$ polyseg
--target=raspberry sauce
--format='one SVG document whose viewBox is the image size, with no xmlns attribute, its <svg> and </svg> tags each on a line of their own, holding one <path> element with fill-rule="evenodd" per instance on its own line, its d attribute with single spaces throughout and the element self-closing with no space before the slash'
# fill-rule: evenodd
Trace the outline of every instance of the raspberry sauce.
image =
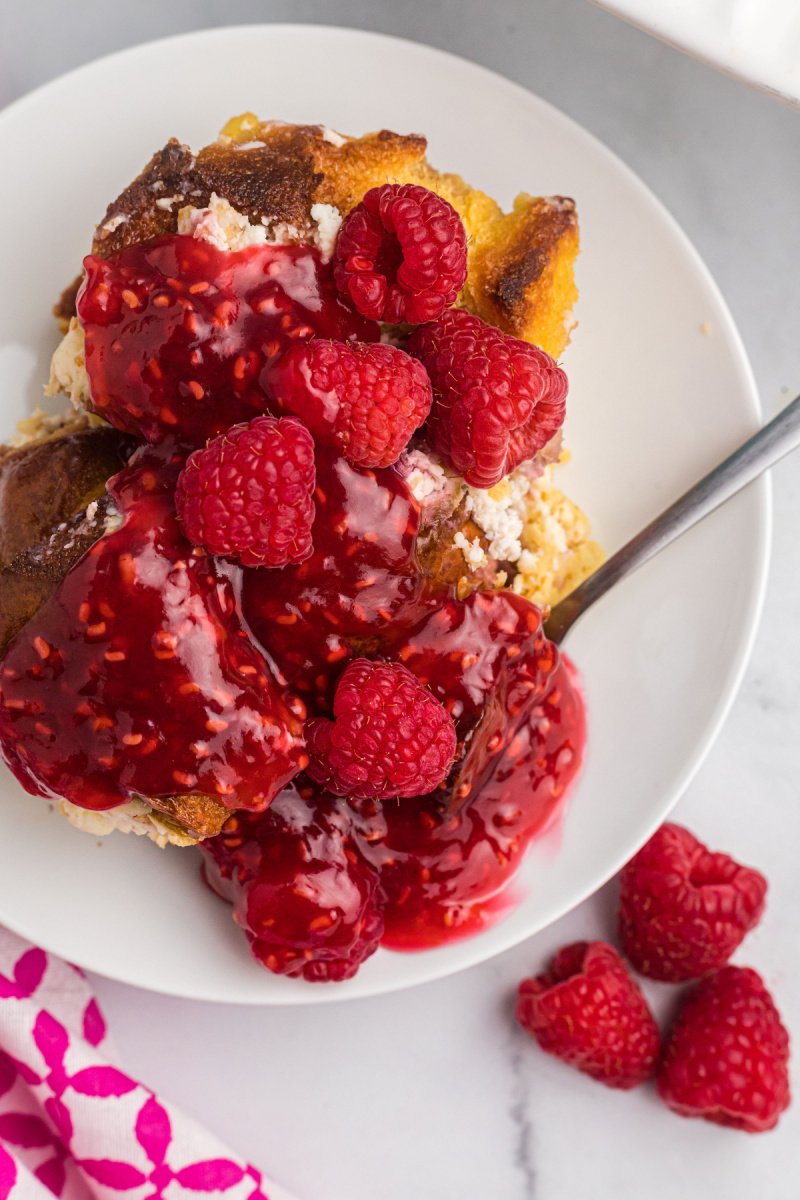
<svg viewBox="0 0 800 1200">
<path fill-rule="evenodd" d="M 375 342 L 380 328 L 342 303 L 330 269 L 310 246 L 255 246 L 236 252 L 223 251 L 191 236 L 169 235 L 155 242 L 126 247 L 113 261 L 90 255 L 83 261 L 87 276 L 77 297 L 77 311 L 86 339 L 85 359 L 95 410 L 118 428 L 157 444 L 168 437 L 194 449 L 233 425 L 265 412 L 268 405 L 258 377 L 264 366 L 301 340 L 316 336 L 342 341 Z"/>
<path fill-rule="evenodd" d="M 555 666 L 544 691 L 516 727 L 514 737 L 485 760 L 481 787 L 454 812 L 445 811 L 428 797 L 393 805 L 383 802 L 386 838 L 371 844 L 372 859 L 379 867 L 385 895 L 383 945 L 398 950 L 420 950 L 462 938 L 489 926 L 512 905 L 505 892 L 531 841 L 549 825 L 566 801 L 580 767 L 585 739 L 585 713 L 579 696 L 572 685 L 564 662 Z"/>
<path fill-rule="evenodd" d="M 323 792 L 312 785 L 296 782 L 284 789 L 264 814 L 239 813 L 227 820 L 223 834 L 203 844 L 205 877 L 215 891 L 234 906 L 234 918 L 246 934 L 255 958 L 274 973 L 305 977 L 308 981 L 339 981 L 354 976 L 362 962 L 377 950 L 384 923 L 377 895 L 379 875 L 360 851 L 354 833 L 357 828 L 369 837 L 372 823 L 360 820 L 344 799 Z"/>
<path fill-rule="evenodd" d="M 332 271 L 310 247 L 256 247 L 230 254 L 190 237 L 169 236 L 153 243 L 126 248 L 111 262 L 89 256 L 78 304 L 94 405 L 111 423 L 146 442 L 108 487 L 122 517 L 66 574 L 58 590 L 13 640 L 0 669 L 0 742 L 9 765 L 29 791 L 93 809 L 110 809 L 132 797 L 210 796 L 234 811 L 220 834 L 201 843 L 206 879 L 234 908 L 257 959 L 272 971 L 318 980 L 348 979 L 380 943 L 397 950 L 423 949 L 478 931 L 508 907 L 508 885 L 528 845 L 561 808 L 580 768 L 585 736 L 584 708 L 568 667 L 542 632 L 540 610 L 509 591 L 477 591 L 461 600 L 444 580 L 427 578 L 417 560 L 421 510 L 396 467 L 358 468 L 330 446 L 315 446 L 313 552 L 304 562 L 279 568 L 243 567 L 187 541 L 175 515 L 175 485 L 189 449 L 270 408 L 263 368 L 303 338 L 377 341 L 378 326 L 348 309 L 334 286 Z M 306 776 L 304 716 L 329 717 L 338 678 L 353 657 L 403 664 L 453 717 L 457 741 L 454 766 L 430 795 L 379 801 L 332 796 Z"/>
<path fill-rule="evenodd" d="M 0 736 L 8 763 L 24 786 L 35 794 L 62 797 L 86 809 L 110 809 L 136 796 L 155 797 L 202 793 L 231 808 L 263 808 L 305 763 L 302 735 L 303 706 L 285 695 L 239 617 L 240 568 L 207 555 L 183 538 L 176 521 L 172 491 L 179 462 L 160 462 L 152 450 L 112 480 L 112 494 L 124 516 L 122 527 L 100 539 L 68 573 L 57 591 L 13 640 L 0 671 Z"/>
<path fill-rule="evenodd" d="M 452 711 L 460 741 L 456 763 L 446 786 L 431 795 L 404 800 L 348 800 L 332 797 L 303 777 L 280 795 L 267 813 L 230 821 L 220 836 L 202 844 L 207 881 L 236 908 L 257 957 L 274 971 L 311 979 L 350 977 L 379 943 L 396 950 L 421 950 L 477 933 L 510 907 L 507 889 L 531 840 L 547 826 L 565 803 L 580 768 L 585 738 L 585 710 L 567 664 L 542 634 L 539 610 L 511 592 L 473 594 L 466 602 L 454 600 L 419 624 L 388 656 L 404 662 Z M 331 845 L 335 847 L 334 890 L 316 884 L 302 888 L 299 897 L 283 892 L 280 937 L 274 936 L 276 890 L 288 852 L 301 862 L 304 878 L 324 872 Z M 317 825 L 318 813 L 327 820 L 336 811 L 336 841 L 323 837 Z M 352 872 L 349 907 L 340 904 L 341 871 Z M 314 929 L 326 931 L 315 941 Z"/>
<path fill-rule="evenodd" d="M 329 716 L 335 682 L 352 656 L 368 656 L 399 639 L 410 626 L 442 603 L 443 594 L 433 595 L 419 568 L 415 552 L 421 509 L 395 467 L 372 470 L 354 467 L 330 449 L 316 449 L 315 521 L 312 527 L 313 555 L 303 563 L 278 572 L 246 571 L 244 579 L 243 606 L 250 627 L 277 662 L 290 687 L 300 694 L 312 716 Z"/>
</svg>

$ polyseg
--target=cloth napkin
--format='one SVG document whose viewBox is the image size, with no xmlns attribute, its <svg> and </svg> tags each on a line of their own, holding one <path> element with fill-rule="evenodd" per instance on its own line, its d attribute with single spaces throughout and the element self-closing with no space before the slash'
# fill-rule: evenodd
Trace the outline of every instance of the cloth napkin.
<svg viewBox="0 0 800 1200">
<path fill-rule="evenodd" d="M 230 1200 L 295 1200 L 288 1192 L 263 1177 L 258 1170 L 229 1152 L 210 1134 L 122 1070 L 99 1007 L 82 972 L 0 927 L 0 1200 L 48 1200 L 52 1194 L 65 1200 L 112 1200 L 123 1195 L 129 1200 L 203 1200 L 203 1196 Z"/>
</svg>

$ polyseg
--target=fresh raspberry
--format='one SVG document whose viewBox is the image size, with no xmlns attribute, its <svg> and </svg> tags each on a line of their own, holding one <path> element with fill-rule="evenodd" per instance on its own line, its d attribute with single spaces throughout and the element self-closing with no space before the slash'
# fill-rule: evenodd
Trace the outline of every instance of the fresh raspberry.
<svg viewBox="0 0 800 1200">
<path fill-rule="evenodd" d="M 190 456 L 179 477 L 176 492 L 176 509 L 189 540 L 219 556 L 236 558 L 246 566 L 279 567 L 304 561 L 312 552 L 311 530 L 315 509 L 312 497 L 315 485 L 314 442 L 306 427 L 297 419 L 262 416 L 233 427 Z"/>
<path fill-rule="evenodd" d="M 523 980 L 519 987 L 516 1011 L 517 1020 L 537 1041 L 542 1049 L 610 1087 L 629 1090 L 653 1075 L 660 1048 L 659 1031 L 642 992 L 631 977 L 618 953 L 605 942 L 591 942 L 578 942 L 562 948 L 554 957 L 547 972 L 535 978 Z"/>
<path fill-rule="evenodd" d="M 357 658 L 346 668 L 338 684 L 333 707 L 335 721 L 321 718 L 308 721 L 306 727 L 307 748 L 312 757 L 307 769 L 309 776 L 337 795 L 351 795 L 358 798 L 414 797 L 431 793 L 446 777 L 456 753 L 456 733 L 452 717 L 402 663 L 376 663 Z"/>
<path fill-rule="evenodd" d="M 450 310 L 439 319 L 414 331 L 408 345 L 409 352 L 422 361 L 432 381 L 434 401 L 427 427 L 432 445 L 471 486 L 489 489 L 521 463 L 533 457 L 551 439 L 564 421 L 567 390 L 567 376 L 543 350 L 506 334 L 463 310 Z"/>
<path fill-rule="evenodd" d="M 383 918 L 377 900 L 377 875 L 360 853 L 352 836 L 352 813 L 347 803 L 306 783 L 301 788 L 292 783 L 278 795 L 269 809 L 257 817 L 241 811 L 228 820 L 220 835 L 202 843 L 205 877 L 213 889 L 235 906 L 235 920 L 246 932 L 254 957 L 273 973 L 304 978 L 309 982 L 340 981 L 353 977 L 366 959 L 377 950 L 383 930 Z"/>
<path fill-rule="evenodd" d="M 445 199 L 419 185 L 388 184 L 371 189 L 343 220 L 335 246 L 333 264 L 336 284 L 363 317 L 395 323 L 404 322 L 416 324 L 437 319 L 456 299 L 467 277 L 466 233 L 458 213 Z"/>
<path fill-rule="evenodd" d="M 748 1132 L 761 1132 L 773 1129 L 791 1101 L 788 1073 L 789 1037 L 774 1002 L 761 977 L 752 969 L 727 966 L 699 981 L 684 1000 L 660 1067 L 657 1082 L 659 1095 L 672 1110 L 682 1116 L 695 1117 Z"/>
<path fill-rule="evenodd" d="M 687 980 L 724 965 L 749 930 L 757 924 L 764 910 L 767 882 L 759 872 L 741 865 L 725 854 L 711 852 L 684 827 L 670 823 L 663 825 L 625 867 L 620 878 L 619 932 L 623 951 L 640 974 L 672 983 Z"/>
<path fill-rule="evenodd" d="M 355 465 L 371 468 L 386 467 L 395 462 L 415 431 L 427 418 L 432 402 L 431 384 L 422 365 L 398 348 L 380 344 L 334 342 L 320 339 L 297 344 L 261 376 L 265 389 L 274 396 L 277 407 L 302 419 L 318 443 L 333 446 Z"/>
</svg>

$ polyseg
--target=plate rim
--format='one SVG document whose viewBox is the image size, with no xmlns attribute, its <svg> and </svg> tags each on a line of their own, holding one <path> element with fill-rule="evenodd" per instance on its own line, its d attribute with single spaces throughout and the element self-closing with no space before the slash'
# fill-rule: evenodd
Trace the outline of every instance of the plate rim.
<svg viewBox="0 0 800 1200">
<path fill-rule="evenodd" d="M 523 85 L 461 55 L 406 38 L 353 27 L 293 22 L 253 22 L 244 24 L 222 25 L 148 40 L 90 60 L 33 89 L 0 110 L 0 137 L 5 124 L 49 95 L 99 67 L 139 55 L 151 48 L 213 40 L 226 36 L 279 31 L 288 36 L 318 35 L 394 43 L 416 54 L 427 55 L 482 74 L 491 85 L 535 104 L 562 123 L 612 165 L 669 227 L 722 315 L 732 363 L 740 377 L 755 430 L 762 422 L 762 410 L 757 385 L 744 343 L 723 295 L 703 258 L 668 208 L 624 160 L 576 120 Z M 524 932 L 502 934 L 503 922 L 491 928 L 492 946 L 484 947 L 485 933 L 460 942 L 463 952 L 458 962 L 433 964 L 423 979 L 371 981 L 355 979 L 336 988 L 309 988 L 302 993 L 232 996 L 212 987 L 190 992 L 179 987 L 145 983 L 121 970 L 110 971 L 92 961 L 92 955 L 82 955 L 80 966 L 101 976 L 155 993 L 208 1002 L 263 1006 L 303 1006 L 318 1003 L 335 1003 L 392 993 L 439 980 L 494 958 L 541 932 L 592 895 L 615 875 L 633 851 L 626 848 L 610 868 L 603 866 L 576 896 Z M 717 705 L 710 714 L 694 754 L 687 761 L 659 811 L 637 840 L 637 849 L 664 820 L 680 800 L 706 760 L 736 700 L 754 646 L 765 601 L 772 545 L 773 513 L 771 475 L 768 471 L 747 488 L 754 500 L 754 567 L 746 613 L 742 621 L 737 653 L 731 658 Z M 25 929 L 25 923 L 0 912 L 0 919 L 10 930 L 58 955 L 60 951 L 37 933 Z"/>
</svg>

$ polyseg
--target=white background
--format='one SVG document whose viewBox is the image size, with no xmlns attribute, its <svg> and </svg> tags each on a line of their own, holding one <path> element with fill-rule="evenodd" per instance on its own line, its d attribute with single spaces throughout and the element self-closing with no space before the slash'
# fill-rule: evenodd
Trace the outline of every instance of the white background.
<svg viewBox="0 0 800 1200">
<path fill-rule="evenodd" d="M 613 1094 L 546 1058 L 515 1029 L 510 1016 L 515 983 L 543 964 L 550 950 L 572 938 L 612 935 L 615 898 L 613 885 L 554 927 L 512 952 L 454 978 L 395 996 L 299 1010 L 220 1007 L 159 997 L 99 979 L 94 981 L 127 1065 L 306 1200 L 635 1200 L 707 1200 L 712 1196 L 796 1200 L 800 1187 L 799 1116 L 790 1110 L 776 1133 L 754 1138 L 671 1116 L 649 1091 Z M 1 0 L 0 104 L 98 54 L 185 29 L 256 20 L 319 20 L 395 33 L 460 53 L 509 76 L 554 103 L 606 142 L 644 178 L 682 223 L 713 271 L 740 325 L 769 414 L 799 391 L 800 115 L 656 42 L 581 0 L 498 0 L 492 7 L 472 0 L 287 0 L 283 2 L 142 0 L 124 7 L 85 0 L 37 0 L 26 5 Z M 676 814 L 696 832 L 764 870 L 772 883 L 767 914 L 736 959 L 764 972 L 792 1029 L 800 1030 L 800 887 L 795 866 L 800 825 L 800 631 L 798 627 L 800 461 L 788 461 L 775 471 L 775 551 L 764 620 L 748 676 L 725 731 Z M 659 1013 L 667 1014 L 675 993 L 650 988 Z M 58 180 L 53 180 L 53 216 L 58 219 Z"/>
</svg>

